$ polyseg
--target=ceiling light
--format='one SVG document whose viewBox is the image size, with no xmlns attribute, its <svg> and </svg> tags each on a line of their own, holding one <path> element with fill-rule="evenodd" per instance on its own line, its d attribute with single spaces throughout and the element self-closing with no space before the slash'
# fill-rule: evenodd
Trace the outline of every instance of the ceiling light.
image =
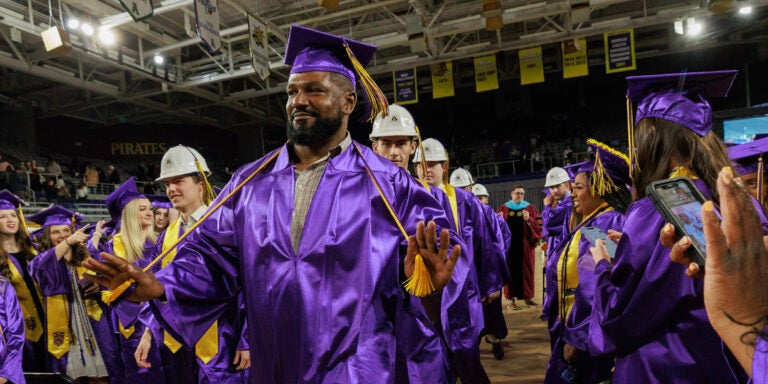
<svg viewBox="0 0 768 384">
<path fill-rule="evenodd" d="M 691 36 L 696 36 L 700 34 L 702 32 L 703 28 L 702 24 L 696 21 L 695 18 L 689 18 L 688 20 L 687 18 L 687 23 L 688 35 Z"/>
<path fill-rule="evenodd" d="M 684 35 L 684 25 L 682 20 L 678 20 L 674 22 L 674 32 L 679 35 Z"/>
<path fill-rule="evenodd" d="M 739 8 L 739 14 L 743 15 L 747 15 L 752 13 L 752 7 L 750 6 L 744 6 Z"/>
<path fill-rule="evenodd" d="M 159 55 L 155 55 L 153 61 L 154 59 L 154 63 L 158 65 L 162 65 L 164 62 L 164 58 L 163 56 L 158 54 Z"/>
<path fill-rule="evenodd" d="M 114 34 L 111 30 L 107 29 L 99 31 L 98 36 L 99 40 L 104 44 L 108 45 L 112 45 L 114 44 L 116 39 Z"/>
<path fill-rule="evenodd" d="M 87 36 L 92 36 L 94 32 L 94 31 L 93 27 L 90 24 L 86 23 L 82 23 L 80 27 L 83 33 Z"/>
<path fill-rule="evenodd" d="M 79 20 L 75 18 L 70 18 L 67 23 L 67 27 L 72 30 L 79 28 L 80 24 Z"/>
</svg>

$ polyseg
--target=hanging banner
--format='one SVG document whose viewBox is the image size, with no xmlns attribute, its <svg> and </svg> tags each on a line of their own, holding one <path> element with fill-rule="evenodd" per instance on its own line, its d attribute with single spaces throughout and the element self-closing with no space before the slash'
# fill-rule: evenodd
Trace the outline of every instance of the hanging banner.
<svg viewBox="0 0 768 384">
<path fill-rule="evenodd" d="M 412 69 L 401 70 L 393 72 L 393 76 L 395 93 L 395 103 L 400 105 L 418 103 L 417 81 L 415 68 L 410 68 Z"/>
<path fill-rule="evenodd" d="M 263 81 L 270 75 L 269 62 L 269 49 L 267 35 L 267 27 L 265 23 L 253 15 L 249 13 L 247 14 L 249 29 L 249 44 L 254 72 L 258 74 Z"/>
<path fill-rule="evenodd" d="M 219 13 L 218 0 L 195 0 L 194 5 L 196 25 L 196 30 L 199 37 L 210 53 L 217 53 L 220 51 L 221 41 L 220 34 Z"/>
<path fill-rule="evenodd" d="M 521 84 L 524 85 L 540 83 L 545 81 L 544 74 L 542 52 L 542 47 L 537 47 L 518 51 L 519 56 Z"/>
<path fill-rule="evenodd" d="M 611 73 L 627 71 L 636 69 L 636 58 L 635 53 L 634 32 L 632 28 L 628 30 L 605 33 L 604 38 L 606 73 Z"/>
<path fill-rule="evenodd" d="M 445 63 L 446 69 L 446 73 L 442 76 L 438 76 L 432 75 L 433 99 L 435 99 L 447 97 L 451 97 L 455 95 L 453 75 L 452 68 L 452 63 L 448 62 L 449 63 Z"/>
<path fill-rule="evenodd" d="M 129 13 L 132 18 L 136 22 L 147 19 L 153 15 L 153 6 L 151 0 L 120 0 L 120 3 L 124 10 Z"/>
<path fill-rule="evenodd" d="M 496 55 L 489 55 L 491 56 L 478 57 L 474 58 L 474 64 L 476 87 L 476 92 L 481 92 L 498 89 L 498 76 L 496 64 Z"/>
<path fill-rule="evenodd" d="M 570 41 L 561 43 L 562 53 L 563 77 L 565 79 L 574 77 L 587 76 L 589 73 L 587 50 L 587 43 L 586 39 L 579 39 L 575 41 L 571 40 Z"/>
</svg>

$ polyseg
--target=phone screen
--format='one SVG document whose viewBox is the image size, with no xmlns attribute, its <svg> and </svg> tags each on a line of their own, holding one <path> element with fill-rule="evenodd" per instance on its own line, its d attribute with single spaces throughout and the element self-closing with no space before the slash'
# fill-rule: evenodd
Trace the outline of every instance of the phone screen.
<svg viewBox="0 0 768 384">
<path fill-rule="evenodd" d="M 604 240 L 606 248 L 608 252 L 611 259 L 615 257 L 617 246 L 616 242 L 607 238 L 607 236 L 600 228 L 594 227 L 585 227 L 581 229 L 582 235 L 593 245 L 595 245 L 595 242 L 598 238 Z"/>
<path fill-rule="evenodd" d="M 679 220 L 683 230 L 697 245 L 704 255 L 706 253 L 705 247 L 706 243 L 703 230 L 703 223 L 701 217 L 702 202 L 698 201 L 687 183 L 683 182 L 677 182 L 662 185 L 657 187 L 657 191 L 661 198 L 671 211 Z"/>
</svg>

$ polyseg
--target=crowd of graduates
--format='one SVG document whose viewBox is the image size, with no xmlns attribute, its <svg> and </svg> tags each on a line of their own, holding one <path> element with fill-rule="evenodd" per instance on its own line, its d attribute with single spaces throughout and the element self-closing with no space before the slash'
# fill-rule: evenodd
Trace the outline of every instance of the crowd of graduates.
<svg viewBox="0 0 768 384">
<path fill-rule="evenodd" d="M 134 383 L 490 383 L 479 356 L 482 339 L 492 344 L 494 358 L 504 359 L 501 340 L 508 336 L 500 296 L 533 306 L 534 249 L 545 240 L 546 290 L 541 317 L 548 322 L 552 351 L 546 373 L 546 383 L 720 383 L 765 382 L 767 362 L 763 333 L 766 302 L 751 306 L 736 298 L 714 300 L 713 284 L 729 284 L 714 261 L 746 250 L 736 247 L 732 228 L 747 228 L 752 253 L 767 253 L 760 237 L 768 228 L 764 213 L 760 141 L 727 151 L 712 131 L 711 97 L 726 97 L 736 71 L 628 77 L 629 156 L 596 140 L 587 140 L 595 158 L 547 173 L 545 206 L 541 213 L 525 200 L 523 186 L 512 187 L 509 201 L 496 209 L 488 207 L 488 191 L 461 168 L 450 174 L 446 148 L 435 139 L 421 140 L 417 122 L 404 107 L 389 104 L 364 69 L 376 47 L 299 26 L 292 26 L 285 58 L 292 71 L 287 88 L 288 143 L 238 170 L 220 192 L 211 187 L 205 158 L 195 150 L 179 144 L 163 155 L 158 180 L 166 185 L 166 196 L 145 196 L 129 178 L 105 199 L 112 221 L 82 226 L 76 213 L 56 205 L 25 218 L 21 199 L 7 191 L 0 192 L 0 382 L 24 383 L 24 372 L 60 373 L 87 382 Z M 706 271 L 685 253 L 691 241 L 672 230 L 650 200 L 646 187 L 655 181 L 686 176 L 710 200 L 721 203 L 724 233 L 708 202 L 702 215 L 709 248 Z M 350 139 L 358 85 L 372 126 L 370 148 Z M 598 228 L 606 238 L 593 240 L 584 231 Z M 745 186 L 755 185 L 755 197 L 746 197 Z M 739 178 L 730 167 L 740 163 Z"/>
</svg>

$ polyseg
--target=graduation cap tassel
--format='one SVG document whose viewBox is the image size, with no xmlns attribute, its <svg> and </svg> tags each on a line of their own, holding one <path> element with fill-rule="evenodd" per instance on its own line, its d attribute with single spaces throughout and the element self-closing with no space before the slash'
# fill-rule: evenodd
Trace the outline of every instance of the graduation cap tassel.
<svg viewBox="0 0 768 384">
<path fill-rule="evenodd" d="M 424 175 L 426 175 L 426 169 L 427 169 L 424 150 L 422 137 L 419 130 L 418 125 L 414 125 L 417 135 L 419 153 L 421 154 L 420 157 L 419 165 L 421 168 L 423 176 Z"/>
<path fill-rule="evenodd" d="M 208 180 L 205 172 L 202 167 L 202 165 L 199 160 L 195 156 L 195 162 L 198 172 L 201 176 L 203 183 L 203 201 L 205 205 L 209 205 L 215 198 L 215 194 Z"/>
<path fill-rule="evenodd" d="M 757 176 L 757 189 L 758 199 L 763 207 L 764 205 L 764 195 L 763 197 L 764 189 L 764 184 L 763 186 L 764 178 L 764 165 L 763 158 L 761 155 L 758 159 Z"/>
<path fill-rule="evenodd" d="M 630 179 L 634 181 L 634 175 L 635 167 L 638 167 L 638 172 L 640 167 L 636 165 L 634 135 L 634 118 L 633 107 L 631 99 L 628 94 L 626 103 L 627 113 L 628 137 L 628 147 L 630 171 Z"/>
<path fill-rule="evenodd" d="M 588 139 L 586 144 L 596 146 L 596 150 L 594 164 L 594 172 L 590 182 L 590 191 L 593 195 L 602 196 L 612 193 L 620 189 L 609 175 L 600 155 L 600 151 L 605 151 L 616 157 L 623 159 L 631 168 L 631 162 L 627 156 L 603 143 L 593 139 Z"/>
<path fill-rule="evenodd" d="M 175 243 L 166 250 L 160 254 L 145 267 L 143 269 L 145 272 L 161 260 L 169 253 L 182 241 L 209 217 L 238 192 L 267 166 L 278 157 L 281 151 L 277 150 L 253 172 L 241 182 L 226 196 L 220 200 L 217 204 L 212 207 L 187 231 L 178 238 Z M 132 280 L 128 280 L 115 289 L 102 291 L 102 301 L 107 304 L 111 304 L 123 295 L 126 291 L 135 282 Z M 207 179 L 204 179 L 206 183 L 207 185 Z M 198 162 L 198 167 L 201 165 Z"/>
<path fill-rule="evenodd" d="M 383 117 L 387 116 L 389 104 L 386 97 L 375 82 L 367 72 L 362 64 L 358 60 L 352 51 L 347 42 L 345 42 L 344 45 L 346 52 L 359 78 L 361 87 L 363 88 L 364 95 L 368 102 L 366 106 L 366 110 L 369 114 L 367 120 L 369 122 L 373 121 L 376 116 L 381 112 Z"/>
</svg>

